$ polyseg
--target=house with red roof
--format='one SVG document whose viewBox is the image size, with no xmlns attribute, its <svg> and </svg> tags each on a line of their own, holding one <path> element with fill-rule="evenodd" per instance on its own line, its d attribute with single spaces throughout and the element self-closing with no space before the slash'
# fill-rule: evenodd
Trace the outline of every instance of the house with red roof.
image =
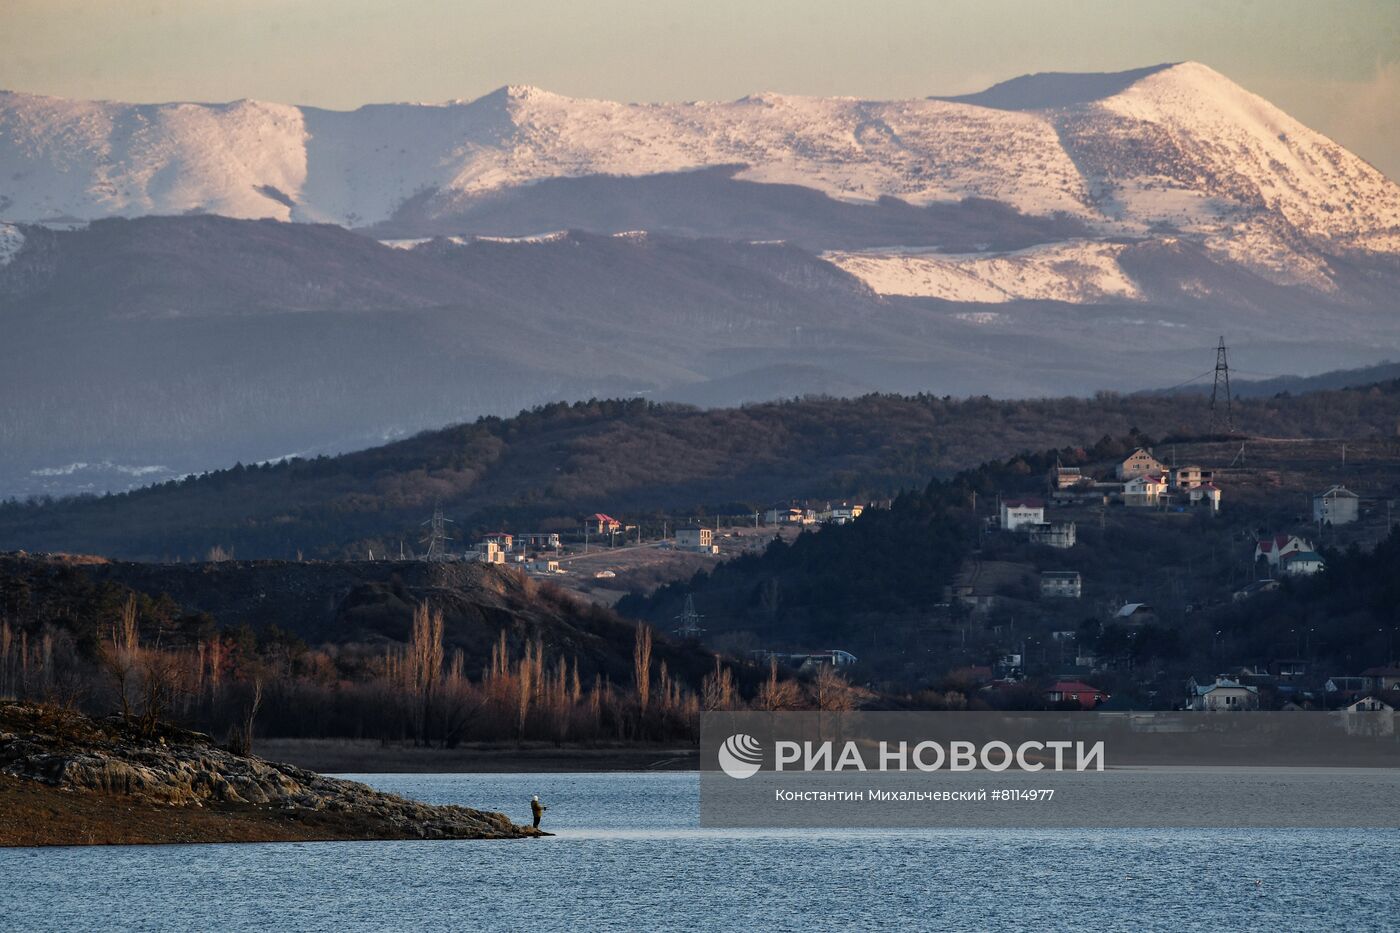
<svg viewBox="0 0 1400 933">
<path fill-rule="evenodd" d="M 1220 488 L 1211 481 L 1207 481 L 1197 485 L 1183 489 L 1187 504 L 1194 506 L 1202 506 L 1209 507 L 1212 512 L 1219 511 L 1222 494 Z"/>
<path fill-rule="evenodd" d="M 1123 501 L 1125 506 L 1134 507 L 1157 507 L 1165 504 L 1169 485 L 1167 475 L 1161 472 L 1138 475 L 1126 481 L 1123 488 Z"/>
<path fill-rule="evenodd" d="M 1301 552 L 1309 552 L 1313 551 L 1312 543 L 1295 535 L 1286 535 L 1280 534 L 1267 539 L 1258 540 L 1256 544 L 1255 560 L 1265 559 L 1271 567 L 1278 567 L 1288 555 Z"/>
<path fill-rule="evenodd" d="M 589 534 L 605 535 L 622 530 L 622 522 L 603 513 L 595 513 L 584 520 L 584 528 Z"/>
<path fill-rule="evenodd" d="M 1046 690 L 1043 695 L 1046 701 L 1050 703 L 1075 702 L 1083 709 L 1090 710 L 1109 699 L 1109 694 L 1095 687 L 1079 681 L 1057 681 Z"/>
</svg>

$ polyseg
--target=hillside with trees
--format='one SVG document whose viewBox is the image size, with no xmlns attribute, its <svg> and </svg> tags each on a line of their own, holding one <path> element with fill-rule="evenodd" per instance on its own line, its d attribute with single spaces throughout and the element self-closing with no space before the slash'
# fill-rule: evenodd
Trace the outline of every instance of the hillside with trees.
<svg viewBox="0 0 1400 933">
<path fill-rule="evenodd" d="M 1209 422 L 1205 401 L 1197 398 L 1122 396 L 1105 392 L 1095 397 L 1009 401 L 872 394 L 854 399 L 810 398 L 710 411 L 634 399 L 546 405 L 510 418 L 486 418 L 351 454 L 234 467 L 120 494 L 0 503 L 0 550 L 61 551 L 139 560 L 192 560 L 214 553 L 242 558 L 353 558 L 413 551 L 422 536 L 421 524 L 438 504 L 452 521 L 458 547 L 485 530 L 546 531 L 576 528 L 579 516 L 599 510 L 655 527 L 674 516 L 743 515 L 790 498 L 882 499 L 1017 451 L 1089 444 L 1106 435 L 1125 438 L 1133 429 L 1163 439 L 1199 436 Z M 1400 420 L 1400 380 L 1367 387 L 1235 401 L 1235 425 L 1243 434 L 1302 438 L 1393 437 Z"/>
</svg>

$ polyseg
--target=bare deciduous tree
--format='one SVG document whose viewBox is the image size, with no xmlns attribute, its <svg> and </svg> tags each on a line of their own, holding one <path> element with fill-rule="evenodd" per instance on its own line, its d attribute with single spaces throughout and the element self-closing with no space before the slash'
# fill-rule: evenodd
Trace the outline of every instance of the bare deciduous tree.
<svg viewBox="0 0 1400 933">
<path fill-rule="evenodd" d="M 645 714 L 649 704 L 651 684 L 652 630 L 642 622 L 637 623 L 634 650 L 634 672 L 639 710 L 641 714 Z"/>
<path fill-rule="evenodd" d="M 777 657 L 770 656 L 769 675 L 767 679 L 760 687 L 756 702 L 759 708 L 768 711 L 795 710 L 801 707 L 801 688 L 794 680 L 779 680 Z"/>
</svg>

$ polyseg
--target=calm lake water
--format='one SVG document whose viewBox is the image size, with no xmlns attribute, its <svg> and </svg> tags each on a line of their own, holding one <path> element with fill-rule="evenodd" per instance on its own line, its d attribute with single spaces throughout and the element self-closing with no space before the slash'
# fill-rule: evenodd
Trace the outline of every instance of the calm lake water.
<svg viewBox="0 0 1400 933">
<path fill-rule="evenodd" d="M 424 800 L 502 810 L 525 822 L 532 792 L 551 806 L 545 825 L 556 838 L 499 842 L 380 842 L 0 850 L 0 926 L 7 930 L 398 930 L 409 929 L 596 930 L 869 929 L 1400 930 L 1400 830 L 1103 830 L 855 832 L 729 832 L 698 829 L 698 777 L 692 773 L 511 775 L 348 775 L 374 786 Z"/>
</svg>

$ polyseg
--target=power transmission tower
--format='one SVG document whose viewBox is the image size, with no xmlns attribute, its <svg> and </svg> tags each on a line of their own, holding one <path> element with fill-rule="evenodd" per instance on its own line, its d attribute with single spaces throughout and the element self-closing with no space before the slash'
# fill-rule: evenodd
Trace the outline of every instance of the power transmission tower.
<svg viewBox="0 0 1400 933">
<path fill-rule="evenodd" d="M 420 524 L 431 527 L 421 543 L 427 544 L 427 553 L 426 560 L 433 562 L 445 561 L 449 559 L 445 529 L 445 524 L 453 521 L 445 519 L 443 512 L 439 503 L 435 508 L 432 518 Z"/>
<path fill-rule="evenodd" d="M 1222 334 L 1217 349 L 1217 358 L 1214 373 L 1214 382 L 1210 404 L 1210 433 L 1214 434 L 1223 426 L 1225 433 L 1233 433 L 1232 395 L 1230 387 L 1227 348 Z M 1220 402 L 1223 400 L 1223 412 Z M 1223 386 L 1223 399 L 1221 395 Z"/>
<path fill-rule="evenodd" d="M 704 630 L 699 625 L 703 618 L 695 609 L 692 595 L 687 594 L 682 612 L 675 620 L 679 623 L 674 633 L 683 639 L 697 639 Z"/>
</svg>

